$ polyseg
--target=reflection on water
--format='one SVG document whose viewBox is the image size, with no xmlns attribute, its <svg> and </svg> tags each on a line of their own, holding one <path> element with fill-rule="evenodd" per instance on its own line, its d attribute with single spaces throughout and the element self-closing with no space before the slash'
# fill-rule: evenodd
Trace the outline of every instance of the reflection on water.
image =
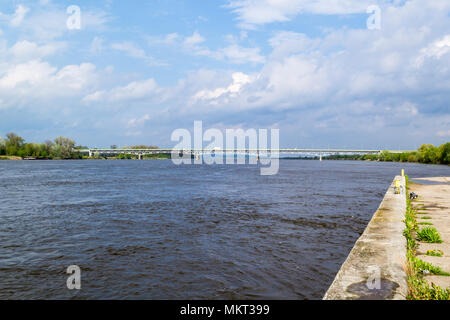
<svg viewBox="0 0 450 320">
<path fill-rule="evenodd" d="M 0 162 L 0 299 L 71 299 L 321 299 L 356 240 L 363 231 L 395 175 L 404 167 L 411 177 L 449 175 L 449 167 L 405 164 L 335 161 L 281 161 L 279 175 L 261 177 L 258 166 L 175 166 L 169 161 L 72 161 Z M 66 290 L 66 267 L 78 264 L 82 270 L 82 289 L 77 292 Z"/>
</svg>

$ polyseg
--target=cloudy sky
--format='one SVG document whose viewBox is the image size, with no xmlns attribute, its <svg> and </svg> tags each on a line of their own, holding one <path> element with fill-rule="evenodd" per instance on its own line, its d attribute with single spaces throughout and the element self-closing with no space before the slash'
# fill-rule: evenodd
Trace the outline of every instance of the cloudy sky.
<svg viewBox="0 0 450 320">
<path fill-rule="evenodd" d="M 317 147 L 411 149 L 423 143 L 439 144 L 450 140 L 450 0 L 418 0 L 400 1 L 378 0 L 131 0 L 69 0 L 2 0 L 0 4 L 0 136 L 13 131 L 30 141 L 39 142 L 62 135 L 72 137 L 77 143 L 94 147 L 107 147 L 111 145 L 155 144 L 161 147 L 171 147 L 170 134 L 177 128 L 192 129 L 194 120 L 203 120 L 205 128 L 280 128 L 281 147 Z M 367 21 L 371 14 L 366 11 L 371 4 L 381 8 L 381 29 L 368 29 Z M 72 14 L 66 10 L 76 4 L 81 10 L 81 29 L 74 29 Z"/>
</svg>

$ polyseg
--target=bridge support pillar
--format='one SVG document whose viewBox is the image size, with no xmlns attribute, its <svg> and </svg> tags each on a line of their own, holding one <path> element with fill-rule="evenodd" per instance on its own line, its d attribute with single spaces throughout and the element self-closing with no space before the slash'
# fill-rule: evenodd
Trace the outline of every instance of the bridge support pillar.
<svg viewBox="0 0 450 320">
<path fill-rule="evenodd" d="M 94 155 L 94 154 L 90 149 L 89 151 L 89 156 L 91 159 Z"/>
<path fill-rule="evenodd" d="M 139 154 L 138 156 L 138 160 L 143 160 L 143 154 Z"/>
</svg>

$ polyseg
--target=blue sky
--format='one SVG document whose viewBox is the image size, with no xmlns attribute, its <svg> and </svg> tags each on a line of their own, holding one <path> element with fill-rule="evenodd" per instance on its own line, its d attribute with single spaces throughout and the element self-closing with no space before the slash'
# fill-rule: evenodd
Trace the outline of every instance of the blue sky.
<svg viewBox="0 0 450 320">
<path fill-rule="evenodd" d="M 413 149 L 423 143 L 439 144 L 450 140 L 450 18 L 450 3 L 446 0 L 377 1 L 345 0 L 235 0 L 81 1 L 43 0 L 37 1 L 5 0 L 0 3 L 0 137 L 12 131 L 31 141 L 37 142 L 63 135 L 71 137 L 79 144 L 98 147 L 150 144 L 171 148 L 170 134 L 177 128 L 192 129 L 194 120 L 203 120 L 205 128 L 280 128 L 281 147 L 315 147 Z M 370 15 L 366 12 L 368 5 L 378 5 L 381 10 L 381 30 L 368 30 L 366 22 Z M 68 30 L 66 22 L 70 15 L 66 11 L 71 4 L 81 8 L 81 30 Z"/>
</svg>

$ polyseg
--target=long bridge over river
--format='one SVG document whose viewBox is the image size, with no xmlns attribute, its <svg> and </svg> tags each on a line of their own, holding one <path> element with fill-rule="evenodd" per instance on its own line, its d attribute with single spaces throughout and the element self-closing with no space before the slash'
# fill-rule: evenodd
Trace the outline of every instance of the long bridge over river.
<svg viewBox="0 0 450 320">
<path fill-rule="evenodd" d="M 237 155 L 246 155 L 258 157 L 268 155 L 279 157 L 283 155 L 296 155 L 303 156 L 307 155 L 319 157 L 333 155 L 355 155 L 378 154 L 382 153 L 384 150 L 356 149 L 353 150 L 349 149 L 81 149 L 76 151 L 82 154 L 92 157 L 98 156 L 103 157 L 108 157 L 117 156 L 121 154 L 129 154 L 138 156 L 140 160 L 144 155 L 167 154 L 176 154 L 191 155 L 197 157 L 207 154 L 224 155 L 228 155 L 232 154 Z M 394 153 L 412 152 L 408 150 L 386 150 L 386 151 Z"/>
</svg>

